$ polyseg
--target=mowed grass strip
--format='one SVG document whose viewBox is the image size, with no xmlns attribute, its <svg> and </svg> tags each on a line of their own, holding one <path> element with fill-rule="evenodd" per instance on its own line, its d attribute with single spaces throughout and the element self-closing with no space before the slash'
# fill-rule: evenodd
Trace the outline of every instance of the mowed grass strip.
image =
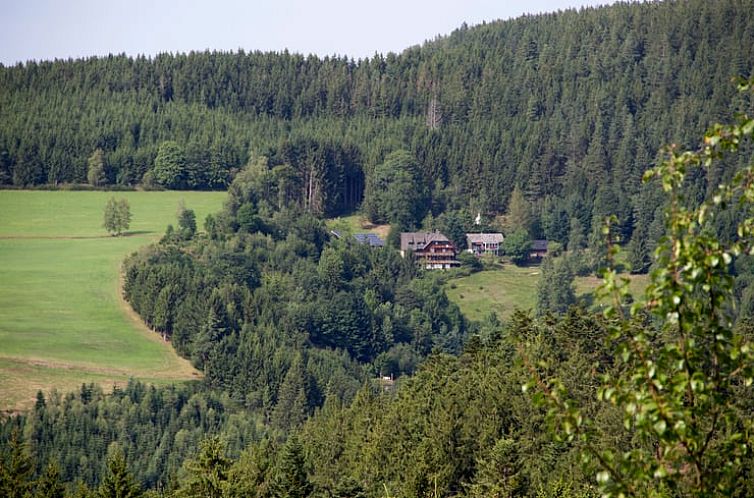
<svg viewBox="0 0 754 498">
<path fill-rule="evenodd" d="M 163 382 L 195 378 L 198 374 L 187 362 L 176 355 L 173 349 L 131 315 L 120 295 L 120 265 L 125 256 L 160 237 L 169 223 L 175 224 L 176 212 L 180 201 L 196 212 L 200 227 L 207 214 L 219 211 L 226 194 L 215 192 L 77 192 L 0 191 L 0 409 L 16 409 L 28 406 L 38 389 L 48 391 L 54 388 L 64 391 L 86 382 L 98 382 L 107 387 L 125 382 L 130 377 L 157 382 Z M 126 237 L 111 237 L 101 228 L 104 204 L 112 196 L 127 198 L 130 204 L 133 219 Z"/>
<path fill-rule="evenodd" d="M 541 274 L 540 268 L 536 266 L 522 267 L 507 264 L 497 269 L 483 271 L 464 277 L 449 280 L 445 287 L 448 298 L 458 305 L 465 316 L 471 320 L 480 321 L 492 312 L 496 313 L 499 318 L 507 319 L 517 307 L 523 310 L 534 309 L 536 303 L 537 287 Z M 592 293 L 602 282 L 600 278 L 593 276 L 589 277 L 577 277 L 573 283 L 577 296 Z M 632 295 L 636 297 L 642 296 L 649 282 L 648 275 L 627 275 L 630 279 L 629 288 Z"/>
</svg>

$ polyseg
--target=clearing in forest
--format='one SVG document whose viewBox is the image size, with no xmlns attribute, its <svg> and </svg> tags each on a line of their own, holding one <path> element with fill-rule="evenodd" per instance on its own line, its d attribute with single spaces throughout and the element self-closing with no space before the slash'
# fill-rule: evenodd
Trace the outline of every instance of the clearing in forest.
<svg viewBox="0 0 754 498">
<path fill-rule="evenodd" d="M 471 320 L 481 320 L 492 312 L 496 313 L 499 318 L 507 319 L 517 307 L 523 310 L 534 309 L 537 297 L 537 285 L 541 274 L 539 266 L 518 267 L 511 264 L 506 264 L 498 268 L 479 272 L 465 277 L 449 279 L 445 287 L 448 298 L 458 305 L 465 316 Z M 589 277 L 576 277 L 574 284 L 577 297 L 592 293 L 601 283 L 601 278 L 591 276 Z M 648 283 L 648 275 L 629 275 L 630 281 L 629 289 L 634 296 L 641 296 Z"/>
<path fill-rule="evenodd" d="M 326 223 L 329 230 L 334 230 L 349 231 L 353 234 L 362 233 L 373 233 L 385 240 L 390 232 L 390 225 L 386 224 L 380 225 L 373 224 L 360 214 L 352 214 L 352 215 L 328 219 Z"/>
<path fill-rule="evenodd" d="M 28 408 L 38 389 L 48 392 L 54 388 L 65 391 L 76 389 L 83 383 L 96 382 L 107 388 L 124 383 L 130 378 L 159 383 L 198 378 L 198 372 L 157 335 L 147 330 L 120 295 L 120 265 L 126 255 L 160 238 L 168 224 L 176 224 L 176 212 L 180 201 L 195 212 L 200 227 L 207 214 L 219 211 L 226 194 L 222 192 L 83 192 L 61 191 L 0 191 L 0 411 Z M 110 237 L 102 226 L 104 205 L 111 196 L 128 199 L 132 214 L 131 226 L 123 237 Z"/>
</svg>

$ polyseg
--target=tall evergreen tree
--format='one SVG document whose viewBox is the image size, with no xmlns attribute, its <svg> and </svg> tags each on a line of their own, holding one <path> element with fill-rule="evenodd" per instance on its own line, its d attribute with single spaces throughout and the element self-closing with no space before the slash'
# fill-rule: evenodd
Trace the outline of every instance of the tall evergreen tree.
<svg viewBox="0 0 754 498">
<path fill-rule="evenodd" d="M 310 496 L 313 491 L 313 486 L 309 480 L 306 461 L 303 452 L 303 447 L 297 435 L 293 434 L 289 438 L 282 450 L 277 470 L 277 476 L 273 490 L 273 496 L 281 498 L 304 498 Z"/>
<path fill-rule="evenodd" d="M 65 488 L 61 481 L 59 466 L 55 461 L 46 466 L 44 472 L 39 478 L 36 483 L 34 496 L 37 498 L 65 498 Z"/>
<path fill-rule="evenodd" d="M 541 266 L 541 277 L 537 284 L 536 313 L 541 316 L 547 313 L 562 314 L 572 305 L 576 303 L 576 299 L 574 285 L 574 277 L 569 267 L 568 262 L 561 258 L 555 259 L 547 257 Z"/>
<path fill-rule="evenodd" d="M 177 496 L 184 498 L 224 498 L 234 484 L 228 481 L 228 475 L 232 462 L 227 455 L 227 444 L 220 438 L 216 436 L 203 440 L 199 447 L 199 451 L 196 457 L 188 459 L 184 464 L 185 477 L 182 478 Z"/>
<path fill-rule="evenodd" d="M 87 161 L 87 180 L 90 185 L 95 186 L 101 186 L 106 182 L 104 154 L 102 150 L 98 148 L 90 155 Z"/>
<path fill-rule="evenodd" d="M 142 491 L 127 467 L 126 461 L 121 448 L 115 448 L 108 457 L 107 464 L 107 470 L 104 478 L 97 490 L 97 494 L 98 498 L 140 498 L 142 495 Z"/>
<path fill-rule="evenodd" d="M 29 498 L 31 494 L 33 482 L 33 463 L 26 446 L 22 440 L 18 430 L 14 429 L 11 434 L 10 438 L 0 454 L 0 495 L 9 498 Z"/>
<path fill-rule="evenodd" d="M 521 229 L 525 230 L 529 233 L 532 219 L 532 211 L 530 203 L 525 198 L 522 190 L 517 184 L 511 193 L 507 211 L 507 222 L 511 232 Z"/>
</svg>

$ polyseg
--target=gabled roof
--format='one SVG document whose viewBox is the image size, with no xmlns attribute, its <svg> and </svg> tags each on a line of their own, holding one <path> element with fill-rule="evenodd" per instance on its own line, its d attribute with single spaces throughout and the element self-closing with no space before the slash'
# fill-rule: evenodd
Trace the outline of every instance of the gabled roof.
<svg viewBox="0 0 754 498">
<path fill-rule="evenodd" d="M 439 242 L 449 242 L 449 239 L 444 235 L 438 232 L 403 232 L 401 235 L 401 244 L 400 246 L 401 250 L 423 250 L 431 243 L 436 241 Z"/>
<path fill-rule="evenodd" d="M 362 244 L 366 244 L 372 247 L 383 247 L 385 244 L 381 238 L 375 234 L 369 233 L 362 233 L 358 234 L 354 234 L 353 236 L 358 242 Z"/>
<path fill-rule="evenodd" d="M 498 244 L 502 243 L 504 238 L 502 233 L 467 233 L 466 236 L 469 244 Z"/>
</svg>

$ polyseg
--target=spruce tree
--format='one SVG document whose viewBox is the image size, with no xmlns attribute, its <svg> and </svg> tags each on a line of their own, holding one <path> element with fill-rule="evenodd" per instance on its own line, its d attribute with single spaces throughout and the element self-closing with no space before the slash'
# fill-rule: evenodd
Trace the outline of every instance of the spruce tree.
<svg viewBox="0 0 754 498">
<path fill-rule="evenodd" d="M 184 470 L 187 476 L 183 479 L 177 494 L 180 498 L 222 498 L 231 483 L 228 482 L 228 475 L 232 462 L 227 455 L 227 443 L 219 437 L 215 436 L 202 440 L 197 457 L 188 459 L 184 464 Z"/>
<path fill-rule="evenodd" d="M 278 464 L 276 481 L 273 491 L 274 496 L 280 498 L 304 498 L 310 496 L 313 490 L 313 486 L 309 480 L 307 471 L 307 467 L 302 445 L 297 435 L 293 434 L 289 438 L 282 450 Z"/>
<path fill-rule="evenodd" d="M 61 482 L 59 465 L 55 462 L 48 464 L 44 472 L 37 481 L 35 489 L 35 498 L 64 498 L 65 494 L 65 488 Z"/>
<path fill-rule="evenodd" d="M 29 497 L 32 489 L 33 463 L 25 443 L 21 439 L 21 437 L 17 429 L 14 429 L 6 446 L 0 454 L 0 496 L 11 498 L 25 498 Z"/>
<path fill-rule="evenodd" d="M 105 183 L 106 179 L 104 167 L 104 154 L 102 149 L 97 148 L 89 157 L 87 161 L 88 168 L 87 173 L 87 180 L 90 185 L 95 186 L 99 186 Z"/>
<path fill-rule="evenodd" d="M 523 229 L 529 232 L 532 219 L 532 211 L 530 203 L 525 198 L 522 191 L 517 184 L 510 196 L 507 212 L 507 223 L 512 232 L 519 229 Z"/>
<path fill-rule="evenodd" d="M 551 313 L 560 314 L 565 312 L 571 305 L 575 304 L 576 300 L 575 292 L 573 283 L 574 277 L 566 261 L 561 258 L 557 259 L 546 257 L 540 269 L 542 274 L 537 286 L 536 314 L 541 316 L 547 313 Z"/>
<path fill-rule="evenodd" d="M 97 498 L 139 498 L 143 495 L 141 489 L 128 469 L 122 450 L 118 448 L 112 452 L 107 461 L 107 468 L 105 476 L 97 491 Z"/>
</svg>

